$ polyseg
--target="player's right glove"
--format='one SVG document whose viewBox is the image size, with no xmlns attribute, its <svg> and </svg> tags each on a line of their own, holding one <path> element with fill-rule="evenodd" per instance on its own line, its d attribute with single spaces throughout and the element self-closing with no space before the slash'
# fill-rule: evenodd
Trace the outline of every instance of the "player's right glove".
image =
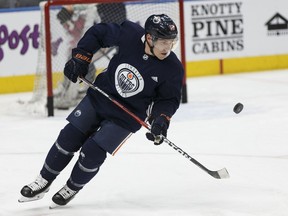
<svg viewBox="0 0 288 216">
<path fill-rule="evenodd" d="M 64 71 L 65 76 L 70 80 L 75 83 L 77 82 L 77 79 L 80 75 L 80 77 L 84 77 L 87 75 L 89 66 L 90 63 L 93 55 L 90 53 L 78 48 L 74 48 L 72 51 L 72 58 L 65 64 Z"/>
<path fill-rule="evenodd" d="M 152 122 L 151 127 L 151 131 L 147 133 L 146 134 L 147 139 L 154 142 L 155 145 L 159 145 L 164 142 L 164 137 L 168 136 L 167 135 L 167 131 L 169 126 L 170 118 L 164 114 L 161 114 L 161 115 L 155 118 Z"/>
</svg>

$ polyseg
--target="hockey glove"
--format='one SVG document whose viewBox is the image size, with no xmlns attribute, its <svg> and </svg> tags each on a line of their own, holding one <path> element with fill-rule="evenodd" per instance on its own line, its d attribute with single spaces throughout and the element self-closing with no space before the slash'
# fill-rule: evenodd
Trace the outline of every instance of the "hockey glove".
<svg viewBox="0 0 288 216">
<path fill-rule="evenodd" d="M 68 11 L 65 7 L 62 7 L 60 11 L 58 12 L 57 17 L 61 24 L 63 24 L 67 22 L 67 21 L 71 19 L 72 15 L 73 12 Z"/>
<path fill-rule="evenodd" d="M 161 114 L 161 115 L 155 118 L 151 125 L 151 131 L 147 133 L 146 134 L 147 139 L 154 142 L 155 145 L 159 145 L 164 142 L 164 137 L 168 136 L 167 135 L 167 131 L 169 126 L 170 117 L 166 116 L 165 114 Z"/>
<path fill-rule="evenodd" d="M 65 76 L 74 83 L 76 83 L 79 76 L 84 77 L 85 77 L 88 72 L 89 64 L 90 63 L 92 58 L 92 54 L 78 48 L 74 48 L 72 51 L 72 58 L 65 64 L 64 71 Z"/>
</svg>

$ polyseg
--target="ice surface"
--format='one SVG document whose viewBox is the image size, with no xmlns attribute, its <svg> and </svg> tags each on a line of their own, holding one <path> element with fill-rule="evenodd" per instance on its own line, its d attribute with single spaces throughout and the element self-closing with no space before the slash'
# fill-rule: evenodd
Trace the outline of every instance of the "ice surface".
<svg viewBox="0 0 288 216">
<path fill-rule="evenodd" d="M 115 156 L 109 156 L 96 177 L 66 207 L 50 210 L 51 196 L 64 185 L 76 160 L 77 156 L 53 183 L 50 190 L 42 200 L 26 203 L 17 203 L 22 186 L 34 180 L 42 166 L 47 152 L 57 137 L 60 130 L 66 123 L 65 117 L 72 111 L 56 111 L 54 118 L 30 114 L 17 100 L 30 100 L 31 93 L 0 95 L 0 184 L 0 216 L 47 216 L 51 215 L 72 216 L 94 215 L 101 216 L 214 216 L 282 216 L 288 215 L 288 74 L 287 70 L 194 78 L 187 79 L 189 103 L 181 105 L 177 113 L 173 118 L 168 133 L 168 138 L 174 143 L 211 170 L 227 169 L 231 178 L 221 180 L 212 178 L 168 145 L 155 146 L 145 138 L 145 128 L 141 130 L 130 138 Z M 239 102 L 244 104 L 244 110 L 239 114 L 233 113 L 233 106 Z"/>
</svg>

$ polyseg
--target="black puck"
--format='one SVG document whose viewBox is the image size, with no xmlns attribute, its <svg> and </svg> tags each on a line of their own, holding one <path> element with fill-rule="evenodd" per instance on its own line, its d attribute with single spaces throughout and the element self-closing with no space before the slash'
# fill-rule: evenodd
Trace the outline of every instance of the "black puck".
<svg viewBox="0 0 288 216">
<path fill-rule="evenodd" d="M 243 110 L 244 106 L 242 103 L 238 103 L 234 106 L 233 111 L 237 114 L 238 114 Z"/>
</svg>

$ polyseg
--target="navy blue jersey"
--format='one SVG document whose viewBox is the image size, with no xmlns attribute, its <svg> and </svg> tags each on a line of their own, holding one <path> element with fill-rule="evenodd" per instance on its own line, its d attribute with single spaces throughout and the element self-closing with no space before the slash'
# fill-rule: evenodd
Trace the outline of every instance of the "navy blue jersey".
<svg viewBox="0 0 288 216">
<path fill-rule="evenodd" d="M 114 46 L 118 46 L 118 51 L 111 60 L 106 71 L 97 76 L 94 84 L 110 95 L 143 120 L 147 117 L 146 111 L 150 104 L 154 103 L 152 111 L 153 116 L 164 114 L 171 117 L 175 113 L 178 108 L 180 103 L 182 82 L 184 73 L 183 66 L 173 51 L 166 59 L 162 60 L 145 53 L 144 34 L 144 29 L 139 25 L 129 21 L 124 21 L 121 25 L 115 24 L 97 24 L 90 28 L 79 42 L 77 47 L 86 51 L 93 53 L 97 52 L 101 48 Z M 141 125 L 130 116 L 115 105 L 105 97 L 96 91 L 89 89 L 87 95 L 93 99 L 95 110 L 101 117 L 111 120 L 132 132 L 139 130 Z"/>
</svg>

